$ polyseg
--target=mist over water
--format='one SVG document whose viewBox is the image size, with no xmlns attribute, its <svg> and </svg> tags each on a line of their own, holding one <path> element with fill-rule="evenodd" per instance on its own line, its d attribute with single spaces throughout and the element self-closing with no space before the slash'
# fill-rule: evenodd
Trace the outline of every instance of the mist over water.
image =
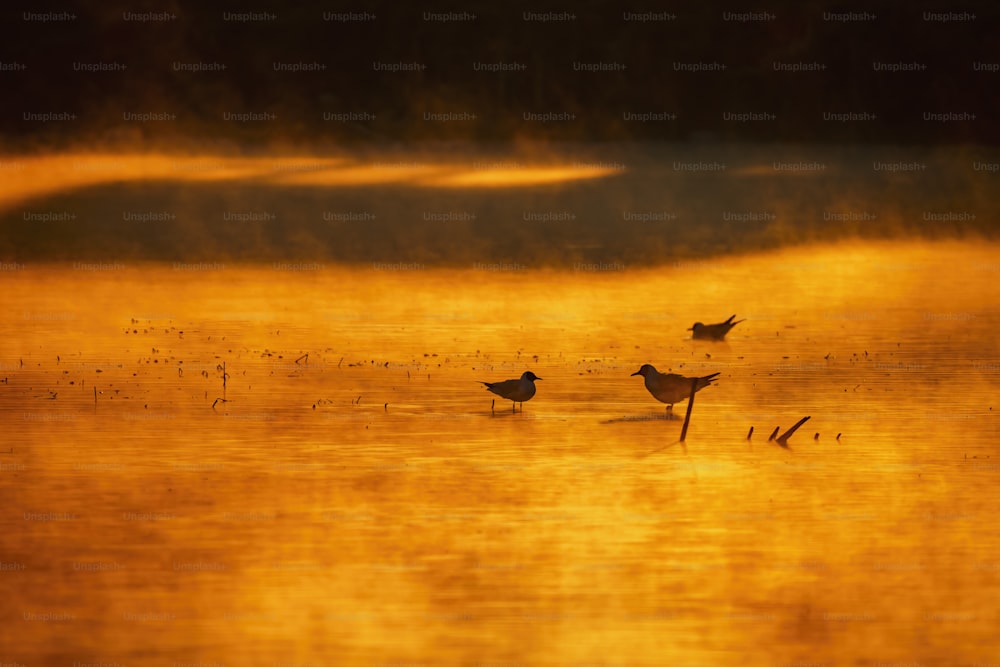
<svg viewBox="0 0 1000 667">
<path fill-rule="evenodd" d="M 0 193 L 0 253 L 11 261 L 327 262 L 348 264 L 415 263 L 422 267 L 467 267 L 484 263 L 530 268 L 584 265 L 643 266 L 820 241 L 901 238 L 996 238 L 1000 203 L 992 194 L 1000 177 L 1000 157 L 994 149 L 967 147 L 837 147 L 707 143 L 522 146 L 520 150 L 490 151 L 465 144 L 407 151 L 335 151 L 328 155 L 86 154 L 4 158 L 2 165 L 9 176 Z"/>
</svg>

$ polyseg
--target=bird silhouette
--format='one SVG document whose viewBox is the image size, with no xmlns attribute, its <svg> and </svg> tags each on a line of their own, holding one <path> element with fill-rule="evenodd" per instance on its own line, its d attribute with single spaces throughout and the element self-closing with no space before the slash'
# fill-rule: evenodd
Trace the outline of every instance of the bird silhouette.
<svg viewBox="0 0 1000 667">
<path fill-rule="evenodd" d="M 707 325 L 700 322 L 695 322 L 688 330 L 693 332 L 691 338 L 702 340 L 714 340 L 719 341 L 723 340 L 727 333 L 737 324 L 746 320 L 733 321 L 736 316 L 735 314 L 723 322 Z"/>
<path fill-rule="evenodd" d="M 531 399 L 536 394 L 536 389 L 534 381 L 543 379 L 538 377 L 531 371 L 525 371 L 519 379 L 512 379 L 499 382 L 481 382 L 486 386 L 487 390 L 501 397 L 512 401 L 512 411 L 515 411 L 517 403 L 522 403 L 522 412 L 523 410 L 523 402 Z"/>
<path fill-rule="evenodd" d="M 690 398 L 692 382 L 695 378 L 672 373 L 668 374 L 659 372 L 652 364 L 645 364 L 631 376 L 639 375 L 643 376 L 645 386 L 652 396 L 662 403 L 668 404 L 667 410 L 671 410 L 674 403 Z M 714 373 L 706 376 L 697 378 L 697 391 L 709 386 L 720 373 Z"/>
</svg>

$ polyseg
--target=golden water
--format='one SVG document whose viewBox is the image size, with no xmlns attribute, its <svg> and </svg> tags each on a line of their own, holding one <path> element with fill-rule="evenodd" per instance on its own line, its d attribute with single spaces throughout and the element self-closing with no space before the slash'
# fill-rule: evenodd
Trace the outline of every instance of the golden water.
<svg viewBox="0 0 1000 667">
<path fill-rule="evenodd" d="M 4 421 L 0 461 L 0 579 L 3 583 L 0 663 L 557 665 L 979 663 L 997 662 L 1000 522 L 997 512 L 1000 285 L 996 245 L 887 243 L 805 248 L 634 271 L 404 271 L 229 265 L 217 271 L 177 271 L 170 265 L 84 267 L 33 265 L 0 274 L 0 407 Z M 644 362 L 689 375 L 722 373 L 696 400 L 686 443 L 677 443 L 686 402 L 672 419 L 631 374 Z M 529 369 L 540 376 L 537 396 L 516 413 L 476 382 L 512 378 Z M 734 313 L 744 318 L 724 343 L 692 342 L 685 330 L 696 320 L 718 322 Z M 767 435 L 808 415 L 812 418 L 781 449 Z"/>
</svg>

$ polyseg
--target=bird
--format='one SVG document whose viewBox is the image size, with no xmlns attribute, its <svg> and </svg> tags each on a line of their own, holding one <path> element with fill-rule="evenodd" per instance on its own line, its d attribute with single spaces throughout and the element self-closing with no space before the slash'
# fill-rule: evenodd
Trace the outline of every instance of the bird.
<svg viewBox="0 0 1000 667">
<path fill-rule="evenodd" d="M 646 388 L 654 398 L 663 403 L 668 404 L 667 411 L 672 410 L 673 404 L 690 397 L 692 382 L 694 378 L 672 373 L 668 374 L 658 372 L 656 368 L 650 364 L 645 364 L 631 376 L 639 375 L 644 377 L 644 383 Z M 697 379 L 697 391 L 709 386 L 720 373 L 717 372 Z"/>
<path fill-rule="evenodd" d="M 530 371 L 525 371 L 519 379 L 511 379 L 499 382 L 482 382 L 486 387 L 487 390 L 501 397 L 512 401 L 512 411 L 516 411 L 516 403 L 522 403 L 522 412 L 523 410 L 523 402 L 531 399 L 536 394 L 536 388 L 534 382 L 542 379 Z"/>
<path fill-rule="evenodd" d="M 723 322 L 714 324 L 706 325 L 700 322 L 696 322 L 688 330 L 693 332 L 691 337 L 694 339 L 721 341 L 732 328 L 737 324 L 745 320 L 732 321 L 736 316 L 735 314 Z"/>
</svg>

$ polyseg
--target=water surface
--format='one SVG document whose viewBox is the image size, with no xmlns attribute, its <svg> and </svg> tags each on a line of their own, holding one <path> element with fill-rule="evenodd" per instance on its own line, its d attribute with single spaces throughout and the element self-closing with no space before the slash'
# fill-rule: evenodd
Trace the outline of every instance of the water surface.
<svg viewBox="0 0 1000 667">
<path fill-rule="evenodd" d="M 172 264 L 31 264 L 0 274 L 7 315 L 0 324 L 0 401 L 6 437 L 0 458 L 0 556 L 3 585 L 0 661 L 27 664 L 499 664 L 554 665 L 984 663 L 996 660 L 1000 530 L 997 520 L 998 248 L 990 243 L 869 243 L 799 248 L 636 270 L 570 271 L 383 270 L 303 264 L 220 265 L 214 270 L 179 270 Z M 697 394 L 686 443 L 677 443 L 686 402 L 671 417 L 632 374 L 645 362 L 686 375 L 721 373 L 716 385 Z M 516 413 L 477 383 L 514 377 L 529 369 L 541 376 L 537 396 Z M 719 322 L 734 313 L 745 320 L 721 343 L 692 341 L 685 330 L 696 320 Z M 766 436 L 811 416 L 783 449 Z"/>
</svg>

